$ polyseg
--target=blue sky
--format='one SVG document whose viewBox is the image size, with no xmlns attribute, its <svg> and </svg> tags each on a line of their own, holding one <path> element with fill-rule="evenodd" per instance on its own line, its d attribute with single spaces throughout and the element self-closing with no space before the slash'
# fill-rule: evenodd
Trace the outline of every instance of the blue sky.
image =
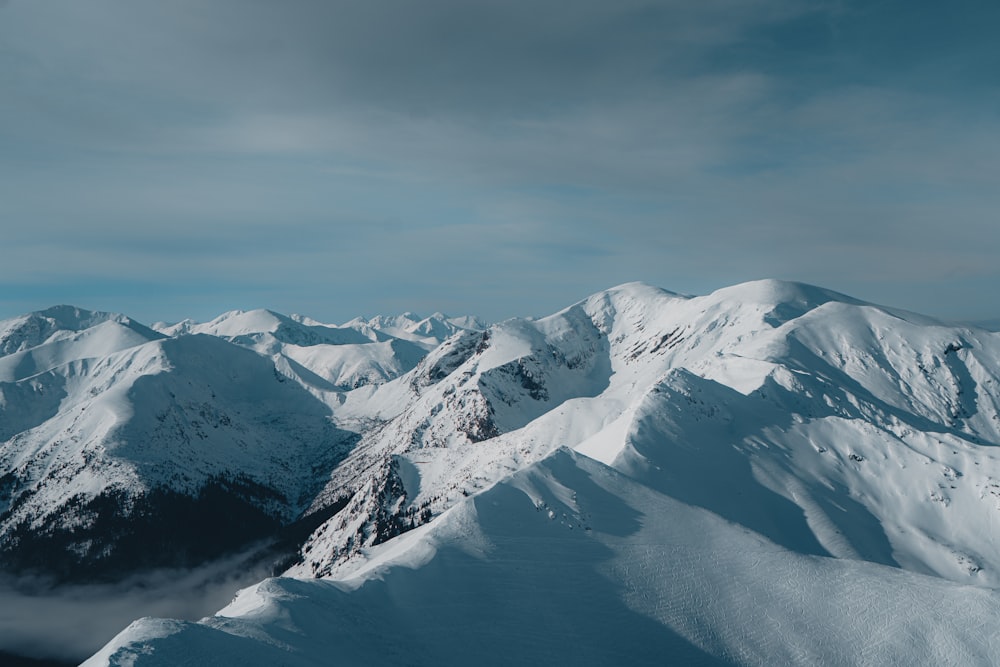
<svg viewBox="0 0 1000 667">
<path fill-rule="evenodd" d="M 998 3 L 983 2 L 752 0 L 646 1 L 398 0 L 211 0 L 8 0 L 0 3 L 0 318 L 60 303 L 127 313 L 141 320 L 205 319 L 232 308 L 266 307 L 336 321 L 383 312 L 443 310 L 492 318 L 547 314 L 595 291 L 634 279 L 691 294 L 761 277 L 802 280 L 871 300 L 947 318 L 1000 318 L 1000 119 Z"/>
</svg>

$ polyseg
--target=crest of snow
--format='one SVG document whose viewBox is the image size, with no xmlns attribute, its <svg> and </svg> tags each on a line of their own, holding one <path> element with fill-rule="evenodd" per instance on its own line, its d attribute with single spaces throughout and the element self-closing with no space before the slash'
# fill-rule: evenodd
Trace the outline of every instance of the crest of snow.
<svg viewBox="0 0 1000 667">
<path fill-rule="evenodd" d="M 426 318 L 411 312 L 406 312 L 399 315 L 391 316 L 379 315 L 369 319 L 357 318 L 343 325 L 345 327 L 353 327 L 361 329 L 373 329 L 403 340 L 407 340 L 423 346 L 427 349 L 432 349 L 454 334 L 464 330 L 480 331 L 487 327 L 477 318 L 472 316 L 450 317 L 442 313 L 437 312 Z"/>
<path fill-rule="evenodd" d="M 732 511 L 698 497 L 700 503 L 780 542 L 785 539 L 768 522 L 798 531 L 794 548 L 807 544 L 814 553 L 862 557 L 960 581 L 999 582 L 1000 561 L 988 544 L 989 531 L 963 531 L 960 541 L 938 512 L 959 501 L 977 518 L 968 525 L 988 525 L 993 510 L 983 492 L 1000 473 L 987 443 L 999 443 L 997 383 L 1000 353 L 996 336 L 947 327 L 919 316 L 915 321 L 818 287 L 760 280 L 691 299 L 639 284 L 625 285 L 594 296 L 547 319 L 506 321 L 460 345 L 457 339 L 408 374 L 364 396 L 368 409 L 391 402 L 408 405 L 383 427 L 370 433 L 332 476 L 320 506 L 352 488 L 362 477 L 392 488 L 392 475 L 377 463 L 388 453 L 412 462 L 420 477 L 401 506 L 438 513 L 560 446 L 573 447 L 608 464 L 631 466 L 640 433 L 660 450 L 690 452 L 690 470 L 647 454 L 644 465 L 675 469 L 676 488 L 744 488 L 761 497 L 747 504 L 774 508 L 774 518 L 742 517 L 739 500 Z M 363 513 L 376 510 L 361 502 L 352 520 L 317 531 L 303 564 L 292 573 L 339 572 L 350 532 L 366 525 Z M 918 503 L 908 481 L 930 470 L 975 468 L 983 472 L 952 490 L 933 473 L 924 478 Z M 730 460 L 741 475 L 719 482 L 716 460 Z M 662 421 L 677 406 L 682 410 L 676 422 Z M 845 521 L 833 507 L 853 507 Z M 893 466 L 875 468 L 874 460 L 894 460 Z M 903 511 L 894 500 L 898 494 L 911 509 Z M 450 357 L 455 361 L 443 368 L 437 360 Z"/>
<path fill-rule="evenodd" d="M 120 314 L 86 310 L 66 305 L 61 305 L 15 318 L 0 321 L 0 357 L 32 348 L 53 340 L 69 337 L 106 322 L 115 322 L 134 331 L 138 335 L 150 340 L 159 337 L 155 332 L 125 316 Z"/>
</svg>

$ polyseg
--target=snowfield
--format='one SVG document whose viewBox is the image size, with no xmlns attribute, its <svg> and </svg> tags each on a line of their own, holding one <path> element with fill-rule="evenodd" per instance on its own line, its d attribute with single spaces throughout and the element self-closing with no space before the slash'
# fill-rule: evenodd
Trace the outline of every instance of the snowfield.
<svg viewBox="0 0 1000 667">
<path fill-rule="evenodd" d="M 60 307 L 0 324 L 0 508 L 0 548 L 11 565 L 36 533 L 73 555 L 78 568 L 128 549 L 128 541 L 99 540 L 102 515 L 90 503 L 118 498 L 115 520 L 131 526 L 129 508 L 156 491 L 200 499 L 212 488 L 252 526 L 306 526 L 288 570 L 240 593 L 230 606 L 199 622 L 142 619 L 132 624 L 90 659 L 87 665 L 266 664 L 799 664 L 1000 664 L 998 519 L 1000 499 L 1000 334 L 868 304 L 812 285 L 759 280 L 691 298 L 637 283 L 606 290 L 547 318 L 510 320 L 487 327 L 470 318 L 401 316 L 353 320 L 339 327 L 265 311 L 230 312 L 211 322 L 143 327 L 127 318 Z M 244 546 L 251 533 L 233 536 L 231 547 Z"/>
<path fill-rule="evenodd" d="M 362 565 L 335 580 L 269 579 L 244 591 L 216 616 L 195 624 L 146 618 L 134 623 L 84 665 L 262 664 L 310 665 L 619 664 L 796 664 L 807 665 L 914 664 L 957 665 L 992 664 L 1000 651 L 996 631 L 1000 594 L 992 590 L 954 583 L 861 560 L 806 555 L 788 550 L 711 512 L 674 500 L 600 463 L 566 450 L 559 450 L 473 498 L 464 500 L 428 526 L 371 549 Z"/>
</svg>

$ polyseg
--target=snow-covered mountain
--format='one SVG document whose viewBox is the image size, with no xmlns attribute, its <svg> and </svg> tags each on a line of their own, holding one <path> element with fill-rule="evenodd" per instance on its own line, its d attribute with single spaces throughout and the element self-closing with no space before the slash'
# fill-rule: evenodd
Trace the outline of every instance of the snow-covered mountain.
<svg viewBox="0 0 1000 667">
<path fill-rule="evenodd" d="M 367 433 L 335 472 L 313 508 L 347 502 L 347 508 L 313 535 L 294 576 L 332 575 L 362 549 L 441 513 L 459 501 L 561 447 L 574 448 L 684 502 L 703 507 L 798 552 L 870 560 L 962 582 L 1000 586 L 1000 558 L 990 526 L 998 509 L 1000 470 L 992 445 L 1000 444 L 1000 337 L 986 331 L 949 327 L 919 316 L 891 311 L 808 286 L 768 281 L 748 284 L 689 299 L 641 285 L 629 285 L 602 293 L 546 319 L 502 322 L 478 336 L 456 337 L 427 357 L 414 371 L 368 396 L 365 405 L 406 405 L 393 419 Z"/>
<path fill-rule="evenodd" d="M 417 332 L 421 323 L 429 327 L 431 322 L 438 327 L 423 337 L 398 324 L 398 318 L 375 318 L 369 322 L 358 318 L 342 326 L 326 325 L 306 317 L 286 316 L 267 310 L 229 311 L 210 322 L 200 324 L 188 320 L 172 325 L 160 325 L 156 327 L 164 334 L 174 336 L 200 333 L 215 336 L 271 357 L 282 373 L 294 378 L 317 393 L 344 391 L 367 385 L 381 384 L 412 369 L 425 354 L 459 328 L 447 320 L 430 318 L 413 326 Z M 382 327 L 383 320 L 388 326 Z"/>
<path fill-rule="evenodd" d="M 343 401 L 342 392 L 361 386 L 383 383 L 414 367 L 427 354 L 423 346 L 367 327 L 332 327 L 267 311 L 231 312 L 203 325 L 188 321 L 154 331 L 124 316 L 60 306 L 0 323 L 0 517 L 0 561 L 3 571 L 36 571 L 72 582 L 84 577 L 115 577 L 140 568 L 193 565 L 270 536 L 296 520 L 310 504 L 332 466 L 344 456 L 359 435 L 336 427 L 331 406 Z"/>
<path fill-rule="evenodd" d="M 482 331 L 488 326 L 481 320 L 473 316 L 451 317 L 439 312 L 425 318 L 410 311 L 394 316 L 379 315 L 369 319 L 357 318 L 342 326 L 362 329 L 371 329 L 389 334 L 395 337 L 412 341 L 432 349 L 449 337 L 461 331 Z"/>
<path fill-rule="evenodd" d="M 32 349 L 47 343 L 53 343 L 76 336 L 104 324 L 113 324 L 138 336 L 148 340 L 158 337 L 155 332 L 121 314 L 89 311 L 66 305 L 62 305 L 8 320 L 0 321 L 0 357 Z M 106 350 L 116 350 L 115 334 L 105 334 L 97 337 Z"/>
<path fill-rule="evenodd" d="M 0 386 L 3 423 L 21 429 L 0 447 L 3 492 L 0 520 L 0 557 L 6 569 L 37 569 L 71 580 L 86 574 L 105 577 L 140 567 L 187 565 L 267 536 L 276 524 L 292 521 L 312 495 L 315 475 L 344 455 L 353 437 L 333 427 L 328 408 L 300 387 L 276 373 L 273 364 L 256 354 L 208 336 L 193 336 L 138 344 L 104 357 L 71 361 Z"/>
<path fill-rule="evenodd" d="M 23 398 L 18 414 L 36 414 L 2 446 L 4 470 L 18 470 L 11 508 L 45 526 L 43 507 L 66 507 L 56 487 L 24 480 L 98 478 L 117 465 L 137 478 L 173 479 L 187 493 L 206 481 L 173 460 L 177 454 L 243 474 L 261 494 L 246 501 L 278 523 L 296 521 L 312 530 L 285 576 L 249 588 L 217 615 L 197 623 L 144 619 L 126 629 L 87 664 L 158 665 L 211 660 L 217 664 L 344 664 L 495 664 L 517 662 L 736 664 L 996 664 L 1000 565 L 996 525 L 1000 504 L 1000 334 L 873 305 L 814 286 L 760 280 L 689 298 L 637 283 L 606 290 L 547 318 L 510 320 L 478 330 L 473 321 L 403 316 L 352 321 L 338 328 L 263 311 L 228 314 L 204 326 L 186 322 L 88 363 L 84 381 L 61 367 L 0 383 L 4 396 L 28 396 L 34 386 L 66 387 L 57 398 Z M 279 421 L 245 457 L 221 424 L 209 456 L 196 447 L 183 448 L 165 434 L 201 422 L 185 404 L 220 411 L 254 434 Z M 374 363 L 358 350 L 397 342 L 385 355 L 397 365 L 366 383 L 341 382 L 324 349 L 346 350 L 358 364 Z M 60 429 L 72 403 L 82 424 L 117 407 L 114 436 L 78 440 L 103 443 L 74 458 Z M 126 389 L 124 402 L 89 393 L 99 364 L 125 388 L 133 374 L 163 403 Z M 259 374 L 198 380 L 191 400 L 182 383 L 218 354 L 225 370 L 245 363 Z M 213 350 L 192 363 L 144 361 L 171 347 Z M 265 394 L 272 403 L 265 418 L 246 407 Z M 185 414 L 157 432 L 157 414 Z"/>
</svg>

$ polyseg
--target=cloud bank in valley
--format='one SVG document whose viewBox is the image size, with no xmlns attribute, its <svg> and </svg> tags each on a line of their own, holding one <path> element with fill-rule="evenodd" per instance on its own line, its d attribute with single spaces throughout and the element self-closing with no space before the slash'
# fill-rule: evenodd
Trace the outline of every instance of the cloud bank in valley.
<svg viewBox="0 0 1000 667">
<path fill-rule="evenodd" d="M 92 654 L 135 619 L 144 616 L 159 616 L 195 620 L 211 614 L 229 603 L 236 591 L 272 574 L 267 567 L 246 562 L 249 553 L 240 554 L 191 570 L 164 570 L 146 573 L 112 584 L 65 585 L 56 587 L 41 579 L 0 577 L 0 652 L 77 663 Z"/>
</svg>

